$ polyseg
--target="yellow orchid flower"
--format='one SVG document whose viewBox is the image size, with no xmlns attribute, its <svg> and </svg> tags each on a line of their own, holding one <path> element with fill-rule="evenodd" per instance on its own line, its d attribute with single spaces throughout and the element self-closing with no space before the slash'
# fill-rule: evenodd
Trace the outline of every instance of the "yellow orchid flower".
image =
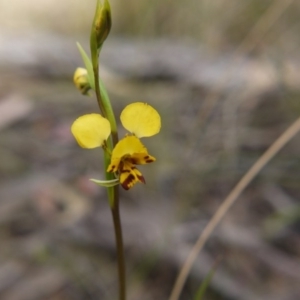
<svg viewBox="0 0 300 300">
<path fill-rule="evenodd" d="M 141 164 L 145 164 L 153 162 L 156 160 L 154 157 L 149 155 L 146 148 L 136 136 L 126 136 L 121 140 L 119 141 L 113 150 L 111 158 L 111 162 L 108 167 L 107 172 L 118 172 L 120 176 L 120 182 L 123 188 L 127 190 L 131 188 L 135 183 L 140 182 L 145 183 L 145 180 L 141 173 L 134 165 Z"/>
<path fill-rule="evenodd" d="M 141 142 L 139 138 L 152 136 L 158 133 L 161 127 L 161 119 L 157 111 L 152 107 L 146 103 L 136 102 L 125 107 L 120 117 L 122 125 L 133 135 L 127 135 L 117 143 L 111 154 L 111 162 L 107 169 L 107 172 L 117 173 L 121 184 L 124 189 L 128 190 L 138 182 L 145 183 L 145 180 L 142 174 L 134 165 L 147 164 L 155 161 L 156 159 L 148 153 L 147 149 Z M 110 133 L 110 129 L 109 122 L 99 114 L 85 115 L 77 119 L 73 124 L 71 129 L 74 136 L 80 146 L 84 148 L 93 148 L 103 146 Z"/>
</svg>

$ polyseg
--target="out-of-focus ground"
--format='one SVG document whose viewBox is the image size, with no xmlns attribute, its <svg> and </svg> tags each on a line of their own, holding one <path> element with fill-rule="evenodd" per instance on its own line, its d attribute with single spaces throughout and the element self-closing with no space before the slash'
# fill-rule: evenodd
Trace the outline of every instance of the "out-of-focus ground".
<svg viewBox="0 0 300 300">
<path fill-rule="evenodd" d="M 143 141 L 157 162 L 140 168 L 147 180 L 147 185 L 138 185 L 128 192 L 121 190 L 121 208 L 127 263 L 129 300 L 167 299 L 180 267 L 205 225 L 240 178 L 271 144 L 300 115 L 300 5 L 298 1 L 225 0 L 153 1 L 114 1 L 113 6 L 113 30 L 101 54 L 101 73 L 118 116 L 125 105 L 134 101 L 144 101 L 154 106 L 162 116 L 161 134 Z M 98 111 L 95 99 L 81 96 L 73 86 L 72 77 L 74 69 L 82 64 L 75 43 L 78 39 L 87 50 L 90 25 L 95 5 L 94 1 L 41 1 L 1 0 L 0 5 L 0 290 L 0 298 L 6 300 L 117 299 L 117 282 L 113 228 L 105 190 L 92 184 L 88 178 L 104 178 L 101 150 L 84 150 L 78 147 L 70 133 L 70 124 L 81 114 Z M 183 300 L 193 299 L 199 285 L 220 256 L 221 262 L 205 296 L 209 300 L 300 300 L 300 138 L 299 134 L 277 155 L 244 192 L 210 239 L 196 262 L 182 295 Z"/>
</svg>

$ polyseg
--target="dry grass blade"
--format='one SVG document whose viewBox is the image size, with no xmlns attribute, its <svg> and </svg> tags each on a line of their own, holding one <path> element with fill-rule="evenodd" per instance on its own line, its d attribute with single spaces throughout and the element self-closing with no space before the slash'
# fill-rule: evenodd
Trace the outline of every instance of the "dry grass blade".
<svg viewBox="0 0 300 300">
<path fill-rule="evenodd" d="M 211 219 L 196 242 L 184 264 L 177 278 L 169 300 L 178 300 L 189 273 L 199 253 L 205 244 L 211 234 L 240 195 L 255 177 L 277 153 L 300 131 L 300 116 L 266 151 L 255 163 L 241 179 L 226 198 Z"/>
</svg>

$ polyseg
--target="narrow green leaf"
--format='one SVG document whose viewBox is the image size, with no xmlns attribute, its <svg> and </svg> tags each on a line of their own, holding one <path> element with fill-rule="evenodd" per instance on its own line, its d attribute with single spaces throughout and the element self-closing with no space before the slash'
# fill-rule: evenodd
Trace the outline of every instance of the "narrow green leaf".
<svg viewBox="0 0 300 300">
<path fill-rule="evenodd" d="M 93 90 L 95 90 L 94 77 L 93 68 L 92 63 L 89 57 L 85 51 L 82 47 L 79 42 L 77 42 L 77 46 L 81 55 L 86 68 L 88 73 L 88 78 L 90 85 L 91 86 Z"/>
<path fill-rule="evenodd" d="M 119 179 L 105 180 L 90 179 L 90 181 L 91 181 L 95 183 L 100 186 L 107 187 L 107 188 L 115 186 L 119 184 Z"/>
<path fill-rule="evenodd" d="M 209 272 L 204 279 L 199 288 L 193 300 L 202 300 L 205 293 L 212 279 L 219 264 L 220 260 L 221 259 L 217 259 L 217 260 Z"/>
</svg>

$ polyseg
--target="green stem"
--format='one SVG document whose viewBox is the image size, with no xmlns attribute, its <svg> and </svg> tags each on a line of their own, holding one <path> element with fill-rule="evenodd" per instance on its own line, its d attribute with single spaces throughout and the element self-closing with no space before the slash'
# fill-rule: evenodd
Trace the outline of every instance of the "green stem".
<svg viewBox="0 0 300 300">
<path fill-rule="evenodd" d="M 125 267 L 125 263 L 123 245 L 122 231 L 120 215 L 119 210 L 119 204 L 118 197 L 117 195 L 114 202 L 114 206 L 111 208 L 114 225 L 116 241 L 117 251 L 118 266 L 119 282 L 119 299 L 122 300 L 126 300 L 126 280 Z M 118 194 L 118 186 L 115 187 L 115 195 Z"/>
<path fill-rule="evenodd" d="M 99 81 L 99 76 L 98 69 L 99 71 L 98 60 L 97 62 L 94 66 L 94 61 L 93 64 L 94 77 L 95 83 L 95 88 L 96 96 L 98 104 L 99 107 L 101 112 L 105 118 L 107 118 L 104 105 L 103 104 L 102 98 L 100 90 L 100 88 L 99 84 L 97 84 Z"/>
<path fill-rule="evenodd" d="M 119 289 L 119 300 L 126 300 L 126 274 L 124 252 L 122 230 L 119 207 L 119 185 L 107 188 L 108 196 L 112 214 L 115 234 L 117 254 L 118 267 Z M 107 169 L 110 161 L 110 157 L 109 153 L 105 152 L 105 168 Z M 114 177 L 112 173 L 107 173 L 106 171 L 106 176 L 107 180 L 113 179 Z M 108 139 L 111 141 L 112 143 L 112 139 Z"/>
<path fill-rule="evenodd" d="M 102 101 L 106 115 L 107 119 L 109 120 L 111 125 L 111 129 L 112 141 L 114 146 L 116 145 L 118 141 L 118 137 L 117 126 L 114 113 L 112 108 L 111 103 L 109 99 L 108 94 L 102 81 L 99 79 L 100 94 L 101 94 Z"/>
<path fill-rule="evenodd" d="M 100 50 L 96 51 L 91 51 L 91 55 L 94 75 L 95 89 L 96 96 L 99 108 L 104 117 L 108 119 L 110 121 L 111 129 L 111 133 L 113 141 L 113 146 L 117 145 L 118 140 L 118 136 L 117 127 L 115 116 L 113 111 L 109 97 L 104 85 L 99 76 L 99 60 L 98 58 Z M 111 150 L 111 152 L 113 148 L 112 146 Z"/>
<path fill-rule="evenodd" d="M 108 188 L 107 187 L 109 202 L 111 208 L 115 233 L 117 253 L 118 268 L 119 286 L 119 300 L 126 300 L 126 279 L 125 264 L 121 222 L 119 208 L 119 186 L 112 187 Z M 99 77 L 99 58 L 98 58 L 100 50 L 96 51 L 93 51 L 92 41 L 91 43 L 91 52 L 92 62 L 94 74 L 95 90 L 98 104 L 101 112 L 109 121 L 111 125 L 111 135 L 107 141 L 107 147 L 111 153 L 118 140 L 117 127 L 113 110 L 107 93 L 104 86 Z M 105 169 L 106 171 L 110 163 L 110 155 L 106 150 L 104 153 Z M 110 180 L 114 178 L 114 174 L 106 172 L 106 179 Z"/>
</svg>

